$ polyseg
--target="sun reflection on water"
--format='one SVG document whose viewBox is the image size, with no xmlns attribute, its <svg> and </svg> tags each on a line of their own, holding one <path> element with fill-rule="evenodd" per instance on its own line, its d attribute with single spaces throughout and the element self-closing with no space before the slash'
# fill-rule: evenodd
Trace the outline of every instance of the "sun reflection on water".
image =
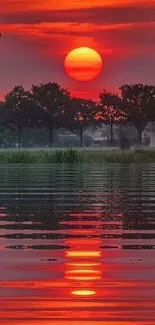
<svg viewBox="0 0 155 325">
<path fill-rule="evenodd" d="M 99 231 L 98 227 L 95 229 L 89 230 L 89 234 L 85 233 L 85 229 L 79 229 L 80 224 L 84 225 L 83 224 L 82 216 L 86 215 L 78 212 L 77 216 L 74 212 L 74 214 L 70 214 L 70 217 L 77 217 L 74 220 L 74 225 L 77 224 L 77 229 L 70 228 L 70 236 L 80 235 L 86 234 L 85 238 L 76 239 L 74 238 L 67 239 L 65 242 L 70 248 L 65 251 L 65 256 L 70 260 L 66 262 L 65 277 L 65 279 L 71 281 L 71 285 L 72 289 L 75 285 L 75 289 L 70 290 L 71 295 L 78 296 L 90 296 L 98 294 L 94 288 L 95 284 L 94 280 L 95 281 L 99 281 L 102 277 L 102 265 L 99 260 L 101 257 L 101 251 L 100 247 L 101 243 L 100 237 L 99 239 L 95 239 L 91 237 L 91 234 L 95 235 L 95 233 L 99 236 Z M 65 223 L 72 226 L 72 221 L 69 221 Z M 97 217 L 101 217 L 101 214 L 98 214 Z"/>
</svg>

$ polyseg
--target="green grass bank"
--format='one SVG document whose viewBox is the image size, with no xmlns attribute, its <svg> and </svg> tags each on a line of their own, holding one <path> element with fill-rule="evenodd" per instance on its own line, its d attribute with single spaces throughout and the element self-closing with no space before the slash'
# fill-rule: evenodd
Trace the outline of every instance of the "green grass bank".
<svg viewBox="0 0 155 325">
<path fill-rule="evenodd" d="M 128 163 L 155 163 L 155 150 L 128 150 L 122 151 L 118 149 L 113 150 L 111 149 L 99 149 L 97 150 L 92 148 L 88 150 L 86 149 L 64 149 L 56 150 L 58 149 L 34 150 L 28 150 L 24 149 L 20 150 L 0 150 L 0 164 L 7 164 L 11 163 L 18 164 L 16 163 L 27 164 L 40 164 L 63 163 L 123 163 L 121 164 Z"/>
</svg>

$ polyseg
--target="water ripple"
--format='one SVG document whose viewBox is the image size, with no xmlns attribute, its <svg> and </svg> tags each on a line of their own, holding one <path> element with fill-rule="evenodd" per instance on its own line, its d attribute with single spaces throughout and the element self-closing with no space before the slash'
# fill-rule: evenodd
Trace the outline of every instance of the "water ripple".
<svg viewBox="0 0 155 325">
<path fill-rule="evenodd" d="M 0 166 L 0 311 L 0 317 L 2 324 L 13 325 L 22 323 L 28 325 L 50 325 L 53 320 L 55 325 L 77 325 L 85 323 L 87 325 L 130 325 L 155 325 L 155 261 L 154 257 L 155 237 L 155 164 L 145 164 L 125 166 L 115 164 L 111 165 L 56 165 L 48 166 L 40 165 L 23 167 L 19 165 L 9 166 Z"/>
</svg>

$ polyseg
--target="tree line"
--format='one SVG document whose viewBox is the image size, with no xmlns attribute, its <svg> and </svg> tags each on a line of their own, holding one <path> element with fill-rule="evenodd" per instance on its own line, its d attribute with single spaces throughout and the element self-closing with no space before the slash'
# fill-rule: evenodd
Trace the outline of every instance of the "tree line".
<svg viewBox="0 0 155 325">
<path fill-rule="evenodd" d="M 110 125 L 110 136 L 111 146 L 113 143 L 113 126 L 116 124 L 120 124 L 124 125 L 131 124 L 136 128 L 140 144 L 142 141 L 142 133 L 148 122 L 155 122 L 155 86 L 151 85 L 135 84 L 124 84 L 119 89 L 121 94 L 107 92 L 106 90 L 99 94 L 99 100 L 96 101 L 72 97 L 68 90 L 61 87 L 59 84 L 52 82 L 38 85 L 33 85 L 29 91 L 26 91 L 23 86 L 16 86 L 6 95 L 3 102 L 0 102 L 0 119 L 2 124 L 6 127 L 17 132 L 18 136 L 18 141 L 19 147 L 21 147 L 23 130 L 27 129 L 38 128 L 46 128 L 49 133 L 49 146 L 52 147 L 53 143 L 53 130 L 63 127 L 74 132 L 79 132 L 80 136 L 80 146 L 83 146 L 83 133 L 84 127 L 91 125 L 100 126 L 102 123 Z"/>
</svg>

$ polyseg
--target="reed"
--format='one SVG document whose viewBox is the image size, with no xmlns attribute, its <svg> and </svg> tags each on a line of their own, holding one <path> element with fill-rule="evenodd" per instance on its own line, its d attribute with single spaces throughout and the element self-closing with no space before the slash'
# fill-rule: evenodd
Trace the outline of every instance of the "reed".
<svg viewBox="0 0 155 325">
<path fill-rule="evenodd" d="M 17 163 L 24 164 L 41 164 L 64 163 L 118 163 L 122 164 L 137 163 L 155 163 L 155 150 L 127 150 L 123 151 L 119 150 L 106 150 L 102 149 L 98 150 L 92 148 L 88 150 L 82 149 L 62 149 L 58 150 L 54 149 L 40 150 L 6 150 L 0 151 L 0 163 L 3 164 L 19 164 Z"/>
</svg>

